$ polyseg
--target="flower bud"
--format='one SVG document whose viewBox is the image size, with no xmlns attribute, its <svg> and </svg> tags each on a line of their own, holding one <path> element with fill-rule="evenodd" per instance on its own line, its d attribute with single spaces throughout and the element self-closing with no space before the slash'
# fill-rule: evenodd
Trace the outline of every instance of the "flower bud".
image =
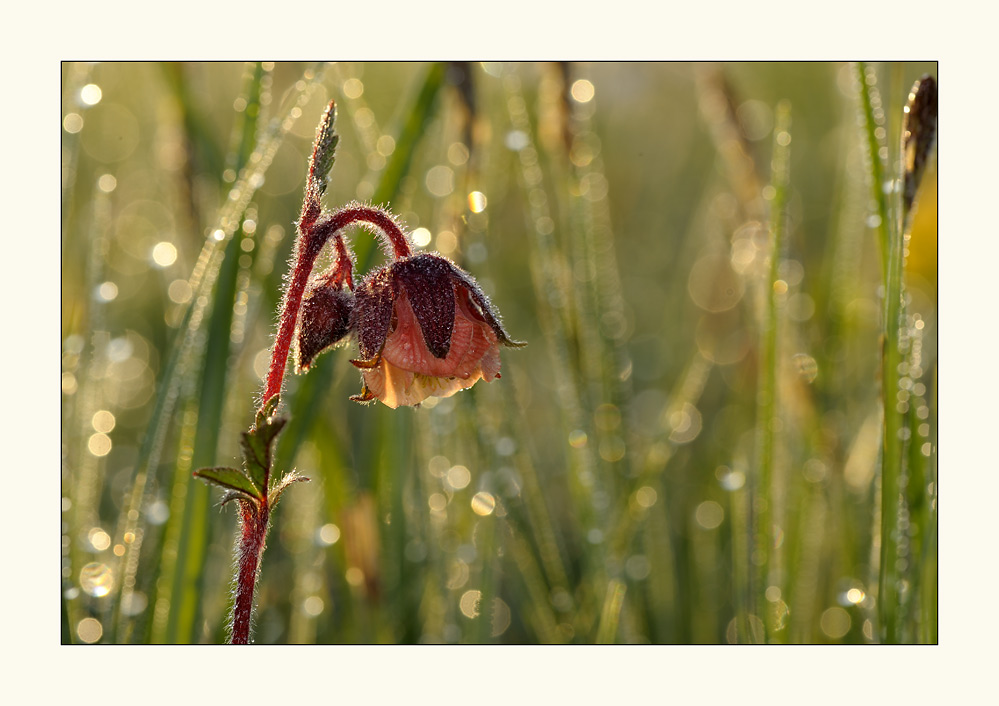
<svg viewBox="0 0 999 706">
<path fill-rule="evenodd" d="M 309 369 L 312 361 L 318 354 L 342 341 L 350 331 L 350 318 L 355 301 L 354 294 L 341 282 L 323 282 L 313 286 L 303 303 L 298 333 L 298 369 L 303 372 Z"/>
</svg>

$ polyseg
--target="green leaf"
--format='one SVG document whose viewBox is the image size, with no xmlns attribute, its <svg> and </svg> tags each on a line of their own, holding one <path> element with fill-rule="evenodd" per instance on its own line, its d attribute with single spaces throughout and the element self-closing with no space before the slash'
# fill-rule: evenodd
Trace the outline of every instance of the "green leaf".
<svg viewBox="0 0 999 706">
<path fill-rule="evenodd" d="M 270 416 L 277 404 L 278 396 L 276 395 L 257 413 L 254 426 L 248 431 L 242 433 L 241 448 L 248 477 L 260 488 L 266 487 L 270 472 L 272 456 L 271 447 L 275 439 L 287 422 L 287 419 Z"/>
<path fill-rule="evenodd" d="M 244 460 L 244 470 L 226 467 L 203 468 L 196 471 L 194 475 L 230 491 L 223 500 L 224 504 L 235 498 L 231 493 L 235 492 L 252 499 L 261 500 L 266 498 L 272 458 L 272 448 L 275 439 L 287 422 L 286 418 L 273 417 L 273 414 L 279 402 L 279 395 L 274 395 L 256 414 L 254 426 L 247 431 L 243 432 L 240 444 Z M 282 489 L 290 481 L 283 480 L 277 485 Z"/>
<path fill-rule="evenodd" d="M 243 494 L 254 499 L 262 499 L 261 488 L 250 479 L 243 470 L 229 467 L 213 467 L 200 469 L 194 472 L 194 476 L 223 488 Z"/>
<path fill-rule="evenodd" d="M 269 418 L 273 416 L 276 409 L 280 401 L 280 394 L 275 394 L 265 403 L 261 409 L 257 411 L 255 418 L 255 427 L 260 428 L 266 423 Z"/>
</svg>

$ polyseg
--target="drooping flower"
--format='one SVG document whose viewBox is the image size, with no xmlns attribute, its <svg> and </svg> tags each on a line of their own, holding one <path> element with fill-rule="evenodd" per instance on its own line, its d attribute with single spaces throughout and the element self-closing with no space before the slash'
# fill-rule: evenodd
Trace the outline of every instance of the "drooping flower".
<svg viewBox="0 0 999 706">
<path fill-rule="evenodd" d="M 431 396 L 446 397 L 472 386 L 480 379 L 487 381 L 500 377 L 499 345 L 518 347 L 526 344 L 511 339 L 502 326 L 499 315 L 473 278 L 444 257 L 434 253 L 423 253 L 398 259 L 368 274 L 356 288 L 349 326 L 357 338 L 361 358 L 351 362 L 362 371 L 362 393 L 351 398 L 363 402 L 378 400 L 393 408 L 403 405 L 416 405 Z"/>
<path fill-rule="evenodd" d="M 337 255 L 336 260 L 329 273 L 321 277 L 309 287 L 304 296 L 298 329 L 297 368 L 299 372 L 307 371 L 316 355 L 325 350 L 335 346 L 346 338 L 350 332 L 351 311 L 354 305 L 353 282 L 353 259 L 341 235 L 337 232 L 333 237 L 333 244 Z"/>
<path fill-rule="evenodd" d="M 336 345 L 348 336 L 350 316 L 354 303 L 354 293 L 341 282 L 322 282 L 313 286 L 306 295 L 302 306 L 301 321 L 299 328 L 297 368 L 300 372 L 307 371 L 316 355 L 323 351 Z"/>
</svg>

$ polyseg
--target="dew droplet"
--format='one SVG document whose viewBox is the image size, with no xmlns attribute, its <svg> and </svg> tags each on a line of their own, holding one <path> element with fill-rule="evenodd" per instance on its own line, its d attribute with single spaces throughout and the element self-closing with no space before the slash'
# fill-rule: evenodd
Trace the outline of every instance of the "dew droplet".
<svg viewBox="0 0 999 706">
<path fill-rule="evenodd" d="M 635 496 L 635 501 L 640 507 L 648 509 L 652 507 L 657 501 L 657 493 L 655 489 L 650 486 L 643 486 L 636 491 Z"/>
<path fill-rule="evenodd" d="M 847 602 L 854 605 L 862 603 L 866 599 L 866 594 L 862 589 L 854 587 L 846 591 L 844 597 Z"/>
<path fill-rule="evenodd" d="M 812 356 L 802 353 L 793 355 L 792 360 L 795 365 L 800 378 L 806 383 L 811 384 L 816 379 L 818 372 L 817 362 Z"/>
<path fill-rule="evenodd" d="M 745 484 L 746 478 L 743 472 L 736 470 L 725 468 L 719 480 L 720 484 L 724 490 L 731 492 L 742 488 Z"/>
<path fill-rule="evenodd" d="M 111 539 L 107 532 L 99 527 L 93 527 L 88 533 L 88 540 L 95 551 L 105 551 L 110 547 Z"/>
<path fill-rule="evenodd" d="M 99 103 L 102 98 L 102 89 L 96 84 L 86 84 L 80 91 L 80 98 L 83 103 L 88 106 L 93 106 Z"/>
<path fill-rule="evenodd" d="M 625 565 L 625 571 L 632 580 L 638 581 L 643 580 L 649 576 L 651 566 L 648 558 L 644 555 L 633 555 L 626 560 Z"/>
<path fill-rule="evenodd" d="M 455 178 L 453 170 L 449 167 L 445 165 L 437 165 L 429 169 L 426 174 L 425 183 L 428 191 L 433 195 L 439 197 L 447 196 L 453 192 L 455 185 Z"/>
<path fill-rule="evenodd" d="M 105 564 L 97 562 L 92 562 L 85 565 L 81 570 L 79 580 L 81 589 L 88 594 L 95 597 L 102 597 L 107 595 L 111 592 L 114 583 L 113 579 L 113 575 L 109 567 Z"/>
<path fill-rule="evenodd" d="M 101 624 L 97 619 L 88 617 L 81 620 L 77 625 L 77 634 L 81 641 L 88 644 L 93 644 L 99 641 L 103 634 L 103 628 Z"/>
<path fill-rule="evenodd" d="M 323 600 L 319 596 L 313 595 L 307 597 L 302 604 L 302 609 L 305 614 L 311 617 L 315 617 L 319 615 L 323 612 L 325 606 Z"/>
<path fill-rule="evenodd" d="M 704 529 L 714 529 L 718 527 L 724 519 L 724 510 L 721 505 L 714 501 L 709 500 L 703 502 L 698 505 L 695 511 L 695 519 L 700 526 Z"/>
<path fill-rule="evenodd" d="M 418 247 L 425 247 L 432 241 L 432 233 L 426 227 L 420 227 L 413 230 L 412 237 L 413 243 Z"/>
<path fill-rule="evenodd" d="M 496 504 L 495 497 L 490 493 L 484 491 L 480 491 L 474 495 L 471 501 L 471 507 L 474 512 L 481 516 L 488 516 L 494 511 Z"/>
<path fill-rule="evenodd" d="M 849 631 L 852 623 L 850 615 L 844 608 L 838 606 L 834 606 L 825 610 L 820 617 L 820 627 L 823 633 L 832 639 L 839 639 L 845 636 Z"/>
<path fill-rule="evenodd" d="M 431 511 L 436 512 L 441 512 L 447 507 L 447 497 L 440 493 L 432 493 L 428 499 L 428 505 Z"/>
<path fill-rule="evenodd" d="M 138 591 L 134 591 L 122 596 L 121 607 L 123 614 L 130 616 L 140 615 L 145 610 L 148 605 L 148 599 L 144 593 Z"/>
<path fill-rule="evenodd" d="M 340 529 L 334 524 L 328 523 L 319 528 L 316 536 L 318 544 L 329 546 L 335 544 L 339 539 L 341 535 Z"/>
<path fill-rule="evenodd" d="M 95 431 L 103 433 L 109 433 L 115 428 L 116 420 L 114 416 L 110 411 L 104 410 L 100 410 L 93 415 L 92 420 L 92 425 Z"/>
<path fill-rule="evenodd" d="M 486 209 L 487 203 L 487 199 L 485 194 L 479 191 L 473 191 L 468 194 L 468 202 L 469 210 L 473 213 L 481 213 Z"/>
<path fill-rule="evenodd" d="M 454 465 L 447 473 L 445 481 L 453 490 L 460 490 L 466 487 L 469 483 L 471 479 L 470 471 L 464 466 L 460 465 Z"/>
<path fill-rule="evenodd" d="M 506 134 L 504 142 L 507 148 L 513 151 L 519 151 L 524 149 L 529 143 L 529 138 L 525 133 L 519 130 L 513 130 Z"/>
<path fill-rule="evenodd" d="M 470 618 L 476 618 L 479 614 L 479 603 L 481 599 L 481 591 L 472 589 L 464 592 L 460 598 L 459 603 L 460 610 L 465 617 Z"/>
</svg>

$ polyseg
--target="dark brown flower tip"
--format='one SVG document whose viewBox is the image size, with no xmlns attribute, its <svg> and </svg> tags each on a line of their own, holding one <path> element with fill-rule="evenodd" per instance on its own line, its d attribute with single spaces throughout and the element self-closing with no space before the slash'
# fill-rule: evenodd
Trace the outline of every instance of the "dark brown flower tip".
<svg viewBox="0 0 999 706">
<path fill-rule="evenodd" d="M 365 276 L 360 282 L 355 292 L 355 305 L 351 313 L 350 327 L 357 335 L 358 345 L 362 360 L 374 360 L 379 355 L 387 337 L 393 316 L 393 304 L 395 296 L 389 266 L 385 266 Z"/>
<path fill-rule="evenodd" d="M 341 283 L 332 283 L 324 282 L 313 287 L 305 300 L 303 305 L 298 335 L 298 372 L 306 372 L 317 355 L 341 342 L 349 333 L 351 313 L 354 307 L 354 294 Z"/>
<path fill-rule="evenodd" d="M 392 271 L 397 291 L 400 284 L 404 287 L 423 335 L 427 348 L 434 357 L 444 360 L 449 352 L 455 321 L 455 294 L 450 275 L 454 267 L 449 261 L 430 253 L 423 253 L 392 264 Z"/>
<path fill-rule="evenodd" d="M 911 90 L 904 111 L 903 134 L 903 155 L 905 159 L 904 189 L 903 194 L 905 211 L 908 212 L 911 208 L 925 168 L 930 150 L 936 137 L 938 101 L 936 81 L 927 75 L 916 81 Z"/>
<path fill-rule="evenodd" d="M 465 290 L 475 304 L 470 309 L 492 328 L 501 344 L 510 347 L 518 348 L 526 346 L 526 342 L 513 340 L 505 330 L 498 310 L 493 306 L 476 281 L 469 274 L 452 264 L 451 275 L 457 285 Z"/>
</svg>

